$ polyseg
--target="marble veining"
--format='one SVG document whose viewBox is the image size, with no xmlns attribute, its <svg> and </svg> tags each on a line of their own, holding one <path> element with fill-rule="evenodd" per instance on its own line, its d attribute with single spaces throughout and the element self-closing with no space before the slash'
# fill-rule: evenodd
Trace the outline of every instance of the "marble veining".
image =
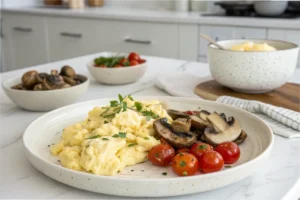
<svg viewBox="0 0 300 200">
<path fill-rule="evenodd" d="M 94 198 L 101 199 L 120 199 L 120 197 L 89 192 L 70 187 L 53 180 L 47 177 L 33 167 L 27 160 L 23 152 L 22 135 L 27 126 L 35 119 L 45 113 L 43 112 L 31 112 L 20 109 L 8 99 L 0 87 L 0 95 L 1 99 L 0 106 L 1 129 L 0 176 L 0 198 L 25 198 L 29 199 L 42 198 L 55 198 L 64 199 L 81 198 L 90 199 Z M 300 188 L 296 183 L 300 176 L 300 139 L 288 139 L 275 135 L 274 145 L 269 159 L 251 176 L 228 186 L 212 191 L 189 195 L 166 198 L 162 199 L 215 199 L 238 200 L 273 200 L 282 199 L 289 200 L 290 191 L 292 187 Z M 210 75 L 207 64 L 154 57 L 146 57 L 149 62 L 149 67 L 144 77 L 137 82 L 130 84 L 119 86 L 102 85 L 95 82 L 91 77 L 91 83 L 88 92 L 78 102 L 108 97 L 114 97 L 119 93 L 137 95 L 169 95 L 154 86 L 155 77 L 161 72 L 167 72 L 176 71 L 180 72 L 191 73 L 200 77 L 206 77 Z M 63 64 L 67 63 L 75 68 L 78 72 L 89 76 L 87 69 L 83 67 L 87 61 L 96 56 L 96 54 L 92 55 L 33 67 L 33 69 L 44 70 L 48 71 L 54 68 L 60 68 Z M 29 68 L 0 74 L 0 80 L 2 81 L 15 76 L 19 76 Z M 297 69 L 291 80 L 293 82 L 299 82 L 300 69 Z M 121 199 L 134 199 L 129 197 Z"/>
</svg>

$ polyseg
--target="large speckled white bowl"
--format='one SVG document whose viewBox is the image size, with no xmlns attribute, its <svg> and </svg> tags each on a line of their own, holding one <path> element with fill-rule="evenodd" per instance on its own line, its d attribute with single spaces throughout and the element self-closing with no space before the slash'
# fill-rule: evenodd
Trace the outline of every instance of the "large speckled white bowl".
<svg viewBox="0 0 300 200">
<path fill-rule="evenodd" d="M 239 92 L 250 93 L 264 93 L 275 89 L 285 84 L 292 75 L 296 67 L 299 53 L 299 48 L 297 45 L 288 42 L 271 40 L 228 40 L 217 42 L 221 45 L 228 49 L 234 45 L 243 43 L 248 41 L 252 41 L 256 43 L 266 43 L 276 48 L 278 51 L 266 52 L 243 52 L 227 50 L 220 50 L 212 44 L 209 45 L 208 52 L 208 60 L 211 74 L 215 80 L 221 84 Z"/>
</svg>

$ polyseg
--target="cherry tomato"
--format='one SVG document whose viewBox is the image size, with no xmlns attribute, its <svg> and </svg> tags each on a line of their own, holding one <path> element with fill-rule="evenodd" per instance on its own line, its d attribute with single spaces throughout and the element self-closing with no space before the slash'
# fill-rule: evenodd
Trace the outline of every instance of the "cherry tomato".
<svg viewBox="0 0 300 200">
<path fill-rule="evenodd" d="M 180 176 L 189 176 L 193 175 L 198 172 L 199 166 L 198 160 L 193 154 L 187 153 L 179 153 L 173 158 L 172 163 L 172 168 L 175 173 Z"/>
<path fill-rule="evenodd" d="M 140 65 L 138 64 L 140 63 L 136 60 L 131 60 L 130 62 L 130 66 Z"/>
<path fill-rule="evenodd" d="M 211 145 L 201 142 L 196 142 L 195 145 L 194 143 L 190 149 L 190 152 L 194 155 L 199 159 L 204 152 L 213 150 L 213 147 Z"/>
<path fill-rule="evenodd" d="M 224 164 L 224 161 L 222 155 L 215 151 L 205 151 L 201 156 L 199 160 L 199 167 L 201 171 L 205 173 L 209 173 L 219 171 L 223 168 Z"/>
<path fill-rule="evenodd" d="M 115 68 L 120 68 L 124 66 L 118 64 L 113 67 Z"/>
<path fill-rule="evenodd" d="M 182 149 L 178 149 L 176 152 L 177 154 L 180 153 L 190 153 L 190 149 L 186 148 L 180 148 Z"/>
<path fill-rule="evenodd" d="M 128 59 L 124 58 L 120 60 L 119 64 L 124 66 L 124 62 L 125 63 L 129 62 Z"/>
<path fill-rule="evenodd" d="M 158 144 L 151 149 L 148 154 L 148 158 L 154 165 L 163 166 L 167 166 L 172 160 L 175 154 L 175 150 L 170 145 L 166 144 Z"/>
<path fill-rule="evenodd" d="M 232 164 L 236 162 L 239 159 L 240 155 L 240 151 L 239 147 L 236 143 L 232 142 L 224 142 L 219 144 L 218 144 L 214 151 L 216 151 L 221 154 L 224 160 L 225 164 Z"/>
<path fill-rule="evenodd" d="M 140 55 L 134 52 L 131 52 L 128 57 L 129 60 L 131 61 L 136 60 L 136 61 L 140 60 Z"/>
<path fill-rule="evenodd" d="M 147 61 L 144 59 L 140 59 L 138 60 L 139 64 L 145 63 Z"/>
</svg>

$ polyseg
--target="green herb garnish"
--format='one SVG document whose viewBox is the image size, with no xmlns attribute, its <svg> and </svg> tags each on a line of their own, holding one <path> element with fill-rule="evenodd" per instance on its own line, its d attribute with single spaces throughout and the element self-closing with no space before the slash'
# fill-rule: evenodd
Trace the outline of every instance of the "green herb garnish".
<svg viewBox="0 0 300 200">
<path fill-rule="evenodd" d="M 137 145 L 136 143 L 134 144 L 129 144 L 128 147 L 131 147 Z"/>
<path fill-rule="evenodd" d="M 100 137 L 100 135 L 95 135 L 88 138 L 89 139 L 95 139 Z"/>
<path fill-rule="evenodd" d="M 124 132 L 120 132 L 117 134 L 115 134 L 111 137 L 118 138 L 126 138 L 126 133 Z"/>
<path fill-rule="evenodd" d="M 182 162 L 181 160 L 179 164 L 182 168 L 183 167 L 186 165 L 186 162 L 182 160 Z"/>
<path fill-rule="evenodd" d="M 104 116 L 102 117 L 107 118 L 113 117 L 117 114 L 116 113 L 112 113 Z"/>
<path fill-rule="evenodd" d="M 134 100 L 131 95 L 126 96 L 132 101 L 134 101 Z"/>
<path fill-rule="evenodd" d="M 149 140 L 149 138 L 148 137 L 144 137 L 145 140 Z"/>
<path fill-rule="evenodd" d="M 123 66 L 127 66 L 125 67 L 130 66 L 130 62 L 128 61 L 124 62 L 123 61 Z"/>
<path fill-rule="evenodd" d="M 197 148 L 202 150 L 207 148 L 207 146 L 205 145 L 204 145 L 197 146 L 199 147 Z"/>
<path fill-rule="evenodd" d="M 126 133 L 124 132 L 119 132 L 118 135 L 120 138 L 126 138 Z"/>
<path fill-rule="evenodd" d="M 109 107 L 107 108 L 106 109 L 103 113 L 100 114 L 100 116 L 102 116 L 107 113 L 110 109 Z"/>
<path fill-rule="evenodd" d="M 125 58 L 124 56 L 120 56 L 116 55 L 117 56 L 104 57 L 102 56 L 98 58 L 94 59 L 94 61 L 95 65 L 100 66 L 100 65 L 104 65 L 108 67 L 108 68 L 112 68 L 119 64 L 121 60 Z"/>
<path fill-rule="evenodd" d="M 163 172 L 162 175 L 166 176 L 167 174 L 167 172 Z"/>
<path fill-rule="evenodd" d="M 110 107 L 117 107 L 119 105 L 118 101 L 114 100 L 112 101 L 110 101 Z"/>
<path fill-rule="evenodd" d="M 232 166 L 228 165 L 223 167 L 227 168 L 232 168 Z"/>
<path fill-rule="evenodd" d="M 137 111 L 141 111 L 143 107 L 141 103 L 139 102 L 135 102 L 134 105 Z"/>
<path fill-rule="evenodd" d="M 146 111 L 148 110 L 144 111 L 141 112 L 143 116 L 145 116 L 148 122 L 151 118 L 156 119 L 158 119 L 156 118 L 160 117 L 153 112 L 151 111 Z"/>
<path fill-rule="evenodd" d="M 106 140 L 106 141 L 110 139 L 106 138 L 102 138 L 102 140 Z"/>
<path fill-rule="evenodd" d="M 104 124 L 110 123 L 108 121 L 104 121 Z"/>
<path fill-rule="evenodd" d="M 126 111 L 127 109 L 127 102 L 122 102 L 122 107 L 123 111 Z"/>
<path fill-rule="evenodd" d="M 118 94 L 118 96 L 120 103 L 122 102 L 124 98 L 123 98 L 121 94 Z"/>
<path fill-rule="evenodd" d="M 183 174 L 185 176 L 187 176 L 188 175 L 186 171 L 184 171 Z"/>
<path fill-rule="evenodd" d="M 109 107 L 100 115 L 103 116 L 105 118 L 113 117 L 118 113 L 123 111 L 123 112 L 127 110 L 127 102 L 122 101 L 127 97 L 132 99 L 131 95 L 123 97 L 121 94 L 118 94 L 118 97 L 119 101 L 115 100 L 110 101 L 110 107 Z M 105 115 L 103 114 L 105 114 L 112 108 L 114 108 L 112 113 Z"/>
</svg>

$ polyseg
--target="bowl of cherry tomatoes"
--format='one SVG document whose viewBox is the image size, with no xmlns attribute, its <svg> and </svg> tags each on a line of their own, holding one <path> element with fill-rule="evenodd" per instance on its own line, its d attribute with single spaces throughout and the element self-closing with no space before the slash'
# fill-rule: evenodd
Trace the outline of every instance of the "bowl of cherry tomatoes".
<svg viewBox="0 0 300 200">
<path fill-rule="evenodd" d="M 201 142 L 200 141 L 193 144 L 190 148 L 186 148 L 176 149 L 162 139 L 160 144 L 156 145 L 149 151 L 148 156 L 148 160 L 154 165 L 163 167 L 171 165 L 173 172 L 179 176 L 190 176 L 203 173 L 203 174 L 215 172 L 220 171 L 224 168 L 232 167 L 230 166 L 239 160 L 240 155 L 240 151 L 239 147 L 236 143 L 232 142 L 225 142 L 221 143 L 214 147 L 209 144 Z"/>
<path fill-rule="evenodd" d="M 142 77 L 146 71 L 147 67 L 147 62 L 145 59 L 141 58 L 139 54 L 134 52 L 129 53 L 131 54 L 125 55 L 103 54 L 100 56 L 89 62 L 88 62 L 87 66 L 90 73 L 96 81 L 101 83 L 108 84 L 124 84 L 131 83 L 136 81 Z"/>
</svg>

